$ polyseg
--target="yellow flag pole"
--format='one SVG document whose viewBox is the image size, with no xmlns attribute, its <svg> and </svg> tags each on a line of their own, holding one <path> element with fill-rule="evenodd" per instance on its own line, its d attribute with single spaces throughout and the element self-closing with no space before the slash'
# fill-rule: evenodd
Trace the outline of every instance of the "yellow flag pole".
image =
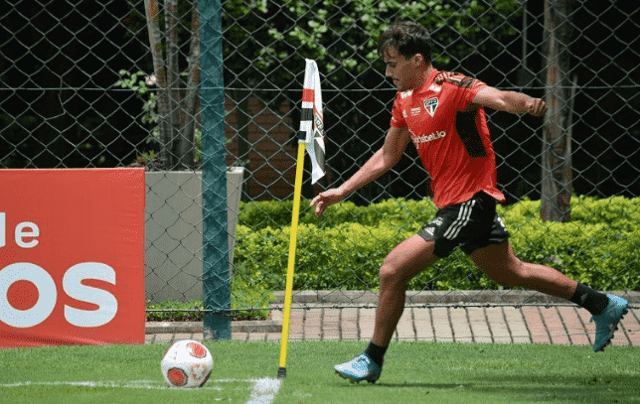
<svg viewBox="0 0 640 404">
<path fill-rule="evenodd" d="M 293 282 L 296 249 L 297 237 L 297 232 L 301 193 L 304 163 L 305 144 L 303 140 L 299 141 L 294 192 L 294 200 L 290 238 L 290 242 L 286 283 L 284 306 L 280 357 L 278 373 L 277 377 L 280 379 L 286 377 L 286 363 L 290 316 Z"/>
</svg>

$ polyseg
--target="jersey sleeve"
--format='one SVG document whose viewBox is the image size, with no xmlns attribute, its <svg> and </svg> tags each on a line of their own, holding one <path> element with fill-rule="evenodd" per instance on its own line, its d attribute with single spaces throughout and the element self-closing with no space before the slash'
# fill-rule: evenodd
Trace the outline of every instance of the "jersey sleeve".
<svg viewBox="0 0 640 404">
<path fill-rule="evenodd" d="M 469 92 L 469 97 L 467 103 L 471 103 L 473 99 L 479 91 L 488 87 L 488 85 L 481 81 L 477 79 L 474 79 L 471 88 Z"/>
<path fill-rule="evenodd" d="M 446 76 L 445 81 L 446 83 L 451 84 L 456 87 L 456 91 L 457 109 L 463 110 L 471 103 L 476 94 L 481 90 L 488 87 L 485 83 L 477 79 L 458 73 L 451 73 Z"/>
<path fill-rule="evenodd" d="M 395 100 L 392 110 L 392 116 L 391 120 L 390 125 L 397 128 L 403 128 L 407 127 L 407 123 L 402 114 L 402 109 L 400 103 L 400 96 L 398 95 Z"/>
</svg>

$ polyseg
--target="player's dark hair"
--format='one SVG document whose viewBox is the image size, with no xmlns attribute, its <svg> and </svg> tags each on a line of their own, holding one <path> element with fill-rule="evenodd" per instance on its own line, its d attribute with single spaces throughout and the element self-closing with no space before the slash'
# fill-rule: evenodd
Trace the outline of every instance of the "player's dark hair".
<svg viewBox="0 0 640 404">
<path fill-rule="evenodd" d="M 427 64 L 431 63 L 431 53 L 432 49 L 430 35 L 426 28 L 412 21 L 396 21 L 382 34 L 378 40 L 378 54 L 382 57 L 389 48 L 393 47 L 402 55 L 407 59 L 418 53 L 422 55 Z"/>
</svg>

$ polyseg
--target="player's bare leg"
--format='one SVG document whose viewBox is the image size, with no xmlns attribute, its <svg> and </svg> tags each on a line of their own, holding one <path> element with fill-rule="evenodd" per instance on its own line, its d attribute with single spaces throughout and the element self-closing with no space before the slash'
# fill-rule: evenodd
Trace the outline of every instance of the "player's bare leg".
<svg viewBox="0 0 640 404">
<path fill-rule="evenodd" d="M 547 266 L 523 262 L 514 255 L 511 244 L 507 241 L 500 244 L 494 244 L 477 250 L 470 254 L 471 259 L 482 271 L 495 281 L 504 286 L 520 286 L 554 296 L 570 300 L 576 290 L 577 282 L 571 279 L 557 270 Z"/>
<path fill-rule="evenodd" d="M 593 352 L 603 351 L 606 346 L 610 344 L 619 323 L 628 310 L 628 302 L 621 297 L 605 294 L 594 290 L 571 279 L 557 270 L 546 266 L 523 262 L 515 256 L 508 241 L 503 243 L 489 246 L 475 251 L 471 254 L 472 261 L 490 277 L 500 284 L 512 286 L 521 286 L 571 301 L 588 310 L 593 315 L 590 320 L 596 322 L 596 332 Z"/>
<path fill-rule="evenodd" d="M 401 243 L 387 256 L 380 270 L 380 291 L 376 313 L 373 337 L 365 352 L 352 360 L 335 366 L 336 371 L 340 376 L 355 382 L 366 380 L 373 383 L 380 377 L 384 353 L 392 337 L 404 309 L 405 301 L 405 288 L 408 281 L 424 268 L 434 263 L 438 258 L 433 254 L 434 246 L 433 240 L 428 242 L 418 235 L 414 235 Z"/>
<path fill-rule="evenodd" d="M 426 241 L 417 234 L 401 242 L 385 259 L 380 270 L 380 288 L 372 342 L 379 346 L 385 347 L 389 344 L 404 309 L 406 284 L 418 273 L 438 260 L 438 257 L 433 254 L 434 246 L 434 241 Z"/>
</svg>

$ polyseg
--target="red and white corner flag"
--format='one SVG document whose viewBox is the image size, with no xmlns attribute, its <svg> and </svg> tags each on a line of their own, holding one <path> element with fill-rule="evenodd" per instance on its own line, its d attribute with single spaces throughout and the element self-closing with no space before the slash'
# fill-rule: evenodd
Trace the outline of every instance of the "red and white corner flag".
<svg viewBox="0 0 640 404">
<path fill-rule="evenodd" d="M 310 59 L 305 59 L 305 73 L 302 100 L 302 108 L 299 137 L 299 141 L 305 143 L 305 147 L 311 159 L 312 167 L 312 185 L 325 175 L 325 151 L 322 100 L 319 71 L 316 62 Z"/>
<path fill-rule="evenodd" d="M 325 175 L 324 164 L 324 156 L 325 152 L 323 122 L 321 89 L 320 84 L 320 78 L 316 62 L 305 58 L 306 64 L 302 100 L 302 109 L 300 127 L 298 133 L 299 141 L 297 157 L 296 175 L 294 191 L 294 200 L 290 235 L 289 254 L 285 293 L 281 343 L 281 349 L 278 373 L 278 379 L 286 378 L 286 363 L 292 293 L 298 222 L 304 164 L 304 150 L 308 151 L 312 164 L 312 185 Z"/>
</svg>

